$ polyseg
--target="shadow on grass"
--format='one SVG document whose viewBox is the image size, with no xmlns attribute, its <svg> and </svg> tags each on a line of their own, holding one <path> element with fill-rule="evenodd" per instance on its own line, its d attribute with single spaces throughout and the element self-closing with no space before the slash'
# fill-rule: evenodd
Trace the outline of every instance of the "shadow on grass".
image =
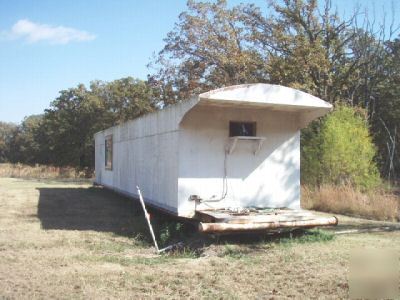
<svg viewBox="0 0 400 300">
<path fill-rule="evenodd" d="M 38 188 L 39 192 L 38 216 L 40 220 L 43 229 L 62 230 L 81 230 L 79 231 L 91 230 L 101 232 L 110 232 L 117 235 L 130 236 L 147 235 L 147 229 L 142 214 L 141 207 L 133 200 L 116 194 L 110 191 L 97 187 L 89 188 Z"/>
<path fill-rule="evenodd" d="M 38 188 L 39 194 L 38 214 L 43 230 L 69 230 L 107 232 L 122 236 L 138 238 L 150 247 L 152 242 L 140 203 L 133 199 L 125 197 L 100 187 L 82 188 L 65 188 Z M 187 250 L 199 254 L 203 249 L 211 244 L 230 243 L 252 243 L 260 241 L 260 235 L 240 235 L 232 237 L 202 235 L 197 232 L 197 228 L 192 224 L 179 221 L 169 216 L 156 211 L 150 211 L 151 219 L 159 246 L 163 247 L 181 241 L 185 244 Z"/>
<path fill-rule="evenodd" d="M 37 215 L 41 223 L 41 227 L 46 230 L 72 230 L 85 231 L 108 232 L 117 235 L 135 238 L 143 242 L 149 246 L 152 246 L 152 241 L 146 221 L 140 204 L 137 200 L 123 196 L 106 189 L 100 187 L 80 188 L 70 188 L 36 188 L 39 192 L 39 199 Z M 151 221 L 160 247 L 164 247 L 170 243 L 187 239 L 196 233 L 196 229 L 193 225 L 180 222 L 167 215 L 149 209 L 152 219 Z"/>
<path fill-rule="evenodd" d="M 90 230 L 100 232 L 109 232 L 117 235 L 138 238 L 150 247 L 152 242 L 142 209 L 138 201 L 120 195 L 100 187 L 92 187 L 90 188 L 38 188 L 39 194 L 38 215 L 43 229 L 56 230 L 76 230 L 83 231 Z M 152 222 L 159 246 L 163 247 L 181 241 L 186 245 L 184 251 L 188 251 L 191 255 L 198 256 L 210 245 L 222 245 L 229 244 L 246 245 L 247 248 L 255 250 L 263 244 L 270 243 L 278 243 L 291 241 L 308 242 L 319 241 L 324 238 L 320 233 L 316 235 L 308 231 L 300 230 L 270 234 L 244 234 L 227 236 L 209 235 L 202 235 L 198 233 L 196 227 L 189 223 L 184 223 L 159 212 L 151 211 Z M 327 230 L 341 231 L 348 230 L 374 231 L 382 227 L 387 231 L 400 230 L 400 226 L 392 223 L 387 224 L 366 222 L 365 223 L 343 224 L 339 221 L 339 226 Z"/>
</svg>

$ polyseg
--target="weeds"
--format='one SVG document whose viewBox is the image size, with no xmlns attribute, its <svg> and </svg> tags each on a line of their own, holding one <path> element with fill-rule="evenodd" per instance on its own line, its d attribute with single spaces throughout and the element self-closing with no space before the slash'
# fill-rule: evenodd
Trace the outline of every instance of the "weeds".
<svg viewBox="0 0 400 300">
<path fill-rule="evenodd" d="M 168 221 L 163 224 L 161 224 L 159 231 L 160 231 L 159 235 L 160 241 L 161 246 L 165 246 L 170 242 L 173 240 L 183 238 L 185 235 L 183 231 L 184 224 L 179 222 L 169 221 Z"/>
<path fill-rule="evenodd" d="M 380 190 L 363 193 L 349 186 L 327 186 L 329 185 L 315 189 L 305 186 L 302 187 L 302 196 L 301 203 L 303 208 L 321 211 L 341 214 L 385 221 L 400 221 L 400 197 L 386 191 Z"/>
<path fill-rule="evenodd" d="M 167 217 L 161 219 L 161 215 L 156 222 L 155 230 L 158 235 L 159 246 L 164 247 L 177 242 L 184 240 L 190 239 L 194 235 L 196 231 L 191 224 L 186 223 L 175 220 Z"/>
</svg>

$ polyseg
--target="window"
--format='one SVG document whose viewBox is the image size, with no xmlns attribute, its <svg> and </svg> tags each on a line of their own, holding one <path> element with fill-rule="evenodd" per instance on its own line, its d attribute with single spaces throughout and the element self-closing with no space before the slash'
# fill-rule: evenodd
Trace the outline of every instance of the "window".
<svg viewBox="0 0 400 300">
<path fill-rule="evenodd" d="M 106 136 L 105 141 L 105 168 L 108 170 L 112 170 L 113 154 L 113 140 L 112 135 L 108 135 L 110 136 Z"/>
<path fill-rule="evenodd" d="M 231 121 L 229 125 L 229 135 L 230 137 L 239 136 L 256 136 L 256 122 L 235 122 Z"/>
</svg>

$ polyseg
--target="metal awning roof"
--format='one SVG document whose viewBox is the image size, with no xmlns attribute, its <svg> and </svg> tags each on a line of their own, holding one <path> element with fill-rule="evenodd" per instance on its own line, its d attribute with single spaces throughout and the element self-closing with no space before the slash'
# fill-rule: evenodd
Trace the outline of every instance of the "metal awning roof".
<svg viewBox="0 0 400 300">
<path fill-rule="evenodd" d="M 188 113 L 195 107 L 220 107 L 243 108 L 257 108 L 298 114 L 299 129 L 305 127 L 313 120 L 326 114 L 332 109 L 332 105 L 316 97 L 304 92 L 295 89 L 277 85 L 258 83 L 256 84 L 247 84 L 230 86 L 214 90 L 194 96 L 190 100 L 181 102 L 142 116 L 128 122 L 139 122 L 145 119 L 157 123 L 158 117 L 162 115 L 165 120 L 162 126 L 155 126 L 152 134 L 178 129 L 185 116 L 188 117 Z M 95 134 L 97 134 L 105 131 L 101 131 Z M 119 127 L 124 124 L 116 126 Z"/>
<path fill-rule="evenodd" d="M 252 108 L 264 108 L 277 111 L 295 112 L 299 114 L 299 127 L 304 127 L 313 120 L 326 114 L 332 109 L 332 105 L 325 101 L 319 98 L 304 92 L 291 88 L 278 85 L 258 83 L 256 84 L 245 84 L 226 87 L 214 90 L 201 94 L 196 97 L 192 98 L 190 107 L 187 111 L 196 106 L 210 106 L 229 107 Z"/>
<path fill-rule="evenodd" d="M 224 103 L 232 105 L 240 104 L 245 105 L 259 106 L 286 107 L 289 109 L 296 110 L 311 108 L 323 108 L 329 111 L 332 107 L 332 105 L 316 97 L 302 91 L 278 85 L 266 84 L 249 84 L 230 86 L 210 91 L 199 95 L 199 101 L 201 102 L 220 103 L 222 106 Z"/>
</svg>

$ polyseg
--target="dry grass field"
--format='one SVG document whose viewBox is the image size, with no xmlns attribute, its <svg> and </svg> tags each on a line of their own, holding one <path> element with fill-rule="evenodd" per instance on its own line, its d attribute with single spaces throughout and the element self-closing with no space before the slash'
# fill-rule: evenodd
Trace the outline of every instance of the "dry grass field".
<svg viewBox="0 0 400 300">
<path fill-rule="evenodd" d="M 357 216 L 375 220 L 390 221 L 400 221 L 400 194 L 398 190 L 393 188 L 389 191 L 381 189 L 365 192 L 358 191 L 352 187 L 348 186 L 336 186 L 327 185 L 317 188 L 311 188 L 303 185 L 301 193 L 302 197 L 302 207 L 305 209 L 310 209 L 353 216 Z"/>
<path fill-rule="evenodd" d="M 44 179 L 57 179 L 64 180 L 71 179 L 75 180 L 94 177 L 93 171 L 87 169 L 79 171 L 74 168 L 70 167 L 58 167 L 47 165 L 29 165 L 17 163 L 16 164 L 10 163 L 0 163 L 0 177 L 20 178 L 31 179 L 29 178 Z"/>
<path fill-rule="evenodd" d="M 149 241 L 143 217 L 139 207 L 134 201 L 84 183 L 76 183 L 0 178 L 0 298 L 22 299 L 51 298 L 103 299 L 124 298 L 154 298 L 267 299 L 300 298 L 328 299 L 347 298 L 349 293 L 348 276 L 350 252 L 355 249 L 371 248 L 390 249 L 400 252 L 400 227 L 398 223 L 378 222 L 339 216 L 340 225 L 330 231 L 348 232 L 337 235 L 320 231 L 290 238 L 286 236 L 274 237 L 208 238 L 188 234 L 185 243 L 190 247 L 177 253 L 160 256 L 155 255 Z M 165 238 L 168 232 L 160 225 Z"/>
</svg>

